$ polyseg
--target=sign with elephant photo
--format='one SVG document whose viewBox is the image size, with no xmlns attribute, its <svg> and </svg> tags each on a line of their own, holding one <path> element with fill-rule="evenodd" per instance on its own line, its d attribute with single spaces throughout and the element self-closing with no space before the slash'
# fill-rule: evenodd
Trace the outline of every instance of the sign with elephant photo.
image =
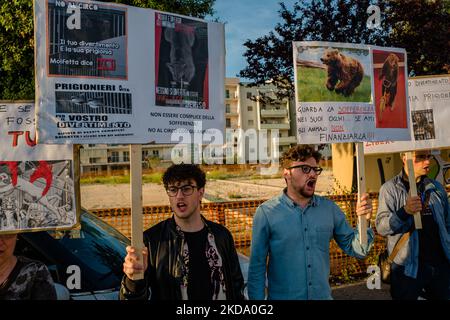
<svg viewBox="0 0 450 320">
<path fill-rule="evenodd" d="M 5 233 L 57 229 L 69 229 L 77 224 L 77 207 L 75 187 L 73 152 L 72 145 L 46 145 L 36 144 L 35 119 L 34 102 L 24 102 L 4 103 L 0 102 L 0 233 Z"/>
<path fill-rule="evenodd" d="M 310 143 L 315 144 L 370 141 L 381 141 L 387 138 L 397 140 L 410 140 L 406 81 L 407 77 L 406 68 L 407 57 L 404 49 L 379 47 L 355 44 L 309 41 L 293 42 L 293 50 L 296 96 L 297 135 L 299 143 Z"/>
<path fill-rule="evenodd" d="M 224 24 L 185 16 L 108 2 L 56 0 L 34 0 L 35 23 L 37 116 L 38 143 L 73 144 L 94 143 L 179 143 L 171 139 L 172 132 L 179 129 L 192 133 L 196 130 L 195 121 L 201 121 L 202 130 L 212 129 L 225 130 L 224 106 L 225 102 L 224 88 L 225 66 Z"/>
</svg>

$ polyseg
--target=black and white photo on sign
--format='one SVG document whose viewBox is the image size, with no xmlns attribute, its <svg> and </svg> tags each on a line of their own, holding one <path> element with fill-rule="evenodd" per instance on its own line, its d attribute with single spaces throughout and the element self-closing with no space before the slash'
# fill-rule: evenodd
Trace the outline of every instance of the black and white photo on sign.
<svg viewBox="0 0 450 320">
<path fill-rule="evenodd" d="M 56 113 L 61 114 L 72 113 L 95 114 L 132 114 L 132 95 L 129 93 L 105 91 L 55 91 L 56 105 Z"/>
<path fill-rule="evenodd" d="M 208 58 L 208 34 L 207 23 L 186 18 L 157 12 L 155 20 L 155 63 L 156 95 L 156 105 L 161 106 L 170 106 L 203 109 L 209 109 Z"/>
</svg>

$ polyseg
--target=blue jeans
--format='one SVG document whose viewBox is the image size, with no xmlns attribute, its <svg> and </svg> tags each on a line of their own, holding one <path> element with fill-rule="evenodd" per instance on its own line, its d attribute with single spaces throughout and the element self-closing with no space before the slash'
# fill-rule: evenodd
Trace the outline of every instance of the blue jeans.
<svg viewBox="0 0 450 320">
<path fill-rule="evenodd" d="M 417 278 L 415 279 L 404 275 L 404 266 L 393 263 L 391 267 L 391 281 L 390 292 L 393 300 L 417 300 L 419 296 L 423 297 L 430 300 L 450 300 L 450 263 L 447 262 L 438 266 L 433 266 L 426 264 L 419 263 Z"/>
</svg>

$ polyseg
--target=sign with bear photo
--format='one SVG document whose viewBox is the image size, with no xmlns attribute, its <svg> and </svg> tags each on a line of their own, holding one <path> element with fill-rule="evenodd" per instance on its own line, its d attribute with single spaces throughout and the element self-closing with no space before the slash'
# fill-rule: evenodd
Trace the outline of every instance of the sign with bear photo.
<svg viewBox="0 0 450 320">
<path fill-rule="evenodd" d="M 0 102 L 0 160 L 0 233 L 23 232 L 41 230 L 69 229 L 77 224 L 77 206 L 74 183 L 75 184 L 72 145 L 44 145 L 36 143 L 34 102 L 26 102 L 4 103 Z"/>
<path fill-rule="evenodd" d="M 381 141 L 387 138 L 398 140 L 409 140 L 407 88 L 406 83 L 406 53 L 404 49 L 378 47 L 354 44 L 310 41 L 293 42 L 295 85 L 297 133 L 298 142 L 304 144 L 319 144 L 348 142 Z"/>
</svg>

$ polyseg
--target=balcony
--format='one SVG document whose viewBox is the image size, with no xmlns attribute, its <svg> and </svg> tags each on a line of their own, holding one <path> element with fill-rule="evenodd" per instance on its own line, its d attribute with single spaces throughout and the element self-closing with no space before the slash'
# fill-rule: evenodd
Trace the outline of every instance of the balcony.
<svg viewBox="0 0 450 320">
<path fill-rule="evenodd" d="M 279 140 L 279 145 L 284 145 L 297 144 L 297 140 L 295 136 L 290 136 L 286 137 L 280 137 Z"/>
<path fill-rule="evenodd" d="M 261 109 L 261 117 L 287 117 L 287 110 L 285 109 Z"/>
<path fill-rule="evenodd" d="M 274 129 L 290 129 L 290 124 L 288 123 L 261 123 L 260 128 L 261 129 L 269 129 L 267 130 Z"/>
<path fill-rule="evenodd" d="M 237 111 L 238 110 L 236 110 L 230 109 L 232 110 L 227 110 L 226 112 L 226 116 L 231 117 L 237 117 L 239 115 Z"/>
</svg>

